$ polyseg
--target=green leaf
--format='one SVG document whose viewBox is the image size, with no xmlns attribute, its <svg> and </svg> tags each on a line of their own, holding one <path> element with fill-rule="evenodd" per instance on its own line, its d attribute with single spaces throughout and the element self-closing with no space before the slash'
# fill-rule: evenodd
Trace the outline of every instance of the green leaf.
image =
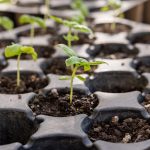
<svg viewBox="0 0 150 150">
<path fill-rule="evenodd" d="M 55 16 L 50 16 L 51 19 L 58 23 L 63 24 L 63 19 L 60 18 Z"/>
<path fill-rule="evenodd" d="M 70 80 L 71 77 L 69 76 L 63 76 L 59 77 L 59 80 Z"/>
<path fill-rule="evenodd" d="M 84 15 L 80 14 L 80 15 L 73 16 L 71 20 L 76 22 L 80 24 L 83 24 L 85 22 L 85 18 Z"/>
<path fill-rule="evenodd" d="M 96 61 L 92 62 L 88 62 L 90 66 L 98 65 L 103 64 L 108 64 L 106 62 L 102 61 Z"/>
<path fill-rule="evenodd" d="M 47 27 L 46 26 L 45 22 L 42 18 L 29 15 L 23 15 L 19 18 L 19 22 L 22 24 L 27 24 L 25 23 L 30 24 L 36 24 L 43 28 Z"/>
<path fill-rule="evenodd" d="M 63 36 L 66 41 L 70 40 L 71 41 L 78 41 L 79 39 L 80 38 L 76 35 L 72 35 L 70 34 L 66 36 Z"/>
<path fill-rule="evenodd" d="M 11 3 L 11 0 L 0 0 L 0 3 Z"/>
<path fill-rule="evenodd" d="M 100 10 L 104 12 L 107 11 L 109 11 L 109 7 L 107 6 L 103 7 L 100 9 Z"/>
<path fill-rule="evenodd" d="M 70 57 L 72 56 L 76 56 L 76 53 L 73 51 L 75 50 L 73 50 L 69 47 L 63 44 L 59 44 L 55 47 L 61 48 L 65 53 L 67 55 Z"/>
<path fill-rule="evenodd" d="M 84 81 L 87 79 L 85 78 L 80 75 L 76 75 L 76 76 L 79 80 Z"/>
<path fill-rule="evenodd" d="M 88 71 L 92 69 L 91 68 L 89 64 L 88 63 L 84 65 L 84 71 Z"/>
<path fill-rule="evenodd" d="M 13 29 L 14 25 L 13 21 L 9 18 L 4 16 L 1 16 L 0 19 L 0 24 L 4 29 L 9 30 Z"/>
<path fill-rule="evenodd" d="M 78 23 L 74 21 L 72 21 L 64 20 L 63 23 L 64 25 L 70 28 L 72 28 L 76 25 L 78 25 Z"/>
<path fill-rule="evenodd" d="M 73 28 L 81 32 L 88 33 L 93 33 L 91 29 L 84 25 L 77 24 L 73 26 Z"/>
</svg>

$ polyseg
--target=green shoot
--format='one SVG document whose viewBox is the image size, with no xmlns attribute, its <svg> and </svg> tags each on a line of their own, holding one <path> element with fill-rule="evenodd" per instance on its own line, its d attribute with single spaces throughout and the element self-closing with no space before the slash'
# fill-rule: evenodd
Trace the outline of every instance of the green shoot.
<svg viewBox="0 0 150 150">
<path fill-rule="evenodd" d="M 77 34 L 74 34 L 72 33 L 73 31 L 74 30 L 78 32 L 88 33 L 92 33 L 92 30 L 86 26 L 84 25 L 82 25 L 74 21 L 64 20 L 58 17 L 52 16 L 50 16 L 51 19 L 60 24 L 62 24 L 67 27 L 68 27 L 68 31 L 67 36 L 64 36 L 64 38 L 67 42 L 68 47 L 71 47 L 72 45 L 72 41 L 76 41 L 80 39 L 79 38 Z"/>
<path fill-rule="evenodd" d="M 49 9 L 50 5 L 50 0 L 45 0 L 45 7 L 46 11 L 44 17 L 45 22 L 49 17 L 50 15 L 50 7 Z"/>
<path fill-rule="evenodd" d="M 35 32 L 35 26 L 34 25 L 36 24 L 43 28 L 46 28 L 46 26 L 45 22 L 42 18 L 29 15 L 23 15 L 19 18 L 19 22 L 22 24 L 31 24 L 30 36 L 31 40 L 31 47 L 33 43 L 33 40 Z"/>
<path fill-rule="evenodd" d="M 17 44 L 13 44 L 11 45 L 6 47 L 5 50 L 5 57 L 9 58 L 12 57 L 16 56 L 18 57 L 17 60 L 17 87 L 20 87 L 20 58 L 22 54 L 27 54 L 31 55 L 33 60 L 36 60 L 37 58 L 37 54 L 34 49 L 34 48 L 28 46 L 24 46 Z"/>
<path fill-rule="evenodd" d="M 7 3 L 12 4 L 16 4 L 17 0 L 0 0 L 0 3 Z"/>
<path fill-rule="evenodd" d="M 116 17 L 124 18 L 124 15 L 121 10 L 122 2 L 119 0 L 108 0 L 108 1 L 107 5 L 101 8 L 101 11 L 105 12 L 106 11 L 113 10 L 115 14 Z M 114 21 L 111 25 L 112 32 L 113 31 L 114 31 L 116 27 L 116 23 Z"/>
<path fill-rule="evenodd" d="M 9 18 L 5 16 L 0 16 L 0 26 L 2 26 L 5 30 L 9 30 L 13 29 L 14 25 L 13 21 Z"/>
<path fill-rule="evenodd" d="M 73 67 L 72 70 L 72 74 L 70 78 L 68 77 L 63 77 L 60 79 L 65 80 L 70 80 L 70 104 L 72 104 L 73 94 L 73 82 L 75 77 L 77 77 L 79 80 L 84 81 L 85 81 L 85 78 L 80 75 L 76 75 L 77 70 L 81 67 L 85 68 L 84 69 L 84 71 L 88 71 L 91 70 L 91 66 L 95 66 L 100 64 L 104 64 L 106 62 L 100 61 L 98 61 L 90 62 L 85 59 L 78 57 L 74 51 L 75 50 L 73 50 L 69 47 L 63 44 L 58 44 L 57 47 L 61 48 L 65 53 L 65 54 L 69 56 L 68 60 L 67 58 L 65 62 L 67 67 Z"/>
</svg>

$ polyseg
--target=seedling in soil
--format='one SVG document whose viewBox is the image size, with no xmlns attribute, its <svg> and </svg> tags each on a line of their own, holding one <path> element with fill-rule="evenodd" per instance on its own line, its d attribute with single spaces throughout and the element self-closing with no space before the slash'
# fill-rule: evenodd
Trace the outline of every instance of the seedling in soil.
<svg viewBox="0 0 150 150">
<path fill-rule="evenodd" d="M 5 30 L 9 30 L 13 29 L 14 25 L 13 21 L 9 18 L 5 16 L 0 16 L 0 26 L 2 26 Z"/>
<path fill-rule="evenodd" d="M 46 11 L 44 16 L 45 22 L 47 18 L 48 19 L 50 15 L 50 0 L 45 0 L 45 7 Z"/>
<path fill-rule="evenodd" d="M 26 54 L 31 55 L 33 60 L 36 60 L 37 58 L 37 54 L 34 49 L 33 47 L 28 46 L 24 46 L 17 44 L 13 44 L 11 45 L 6 47 L 5 50 L 5 57 L 9 58 L 12 57 L 16 56 L 18 57 L 17 60 L 17 87 L 20 87 L 20 58 L 22 54 Z"/>
<path fill-rule="evenodd" d="M 19 22 L 22 24 L 31 24 L 30 36 L 31 40 L 31 46 L 33 44 L 33 40 L 35 32 L 35 26 L 34 25 L 36 24 L 43 28 L 44 30 L 46 27 L 46 25 L 45 20 L 39 17 L 37 17 L 29 15 L 23 15 L 19 18 Z"/>
<path fill-rule="evenodd" d="M 121 10 L 122 2 L 119 0 L 108 0 L 108 1 L 107 5 L 101 8 L 102 9 L 100 10 L 104 12 L 113 10 L 114 11 L 114 15 L 117 17 L 124 18 L 124 15 Z M 116 24 L 114 21 L 111 25 L 111 28 L 113 32 L 116 28 Z"/>
<path fill-rule="evenodd" d="M 84 25 L 82 25 L 74 21 L 64 20 L 60 18 L 54 16 L 50 16 L 50 18 L 54 20 L 56 22 L 60 24 L 62 24 L 67 27 L 69 28 L 67 35 L 68 36 L 64 36 L 64 38 L 67 42 L 68 47 L 71 47 L 72 45 L 72 41 L 78 41 L 79 39 L 78 35 L 74 33 L 75 34 L 71 33 L 74 31 L 72 30 L 79 32 L 88 33 L 92 34 L 92 30 L 86 26 Z"/>
<path fill-rule="evenodd" d="M 72 5 L 71 5 L 73 9 L 77 10 L 81 13 L 80 14 L 72 18 L 72 20 L 77 22 L 81 24 L 85 23 L 85 21 L 86 23 L 85 18 L 88 17 L 89 13 L 88 7 L 86 6 L 83 0 L 73 0 Z"/>
<path fill-rule="evenodd" d="M 77 70 L 81 67 L 83 67 L 85 72 L 91 70 L 91 66 L 96 66 L 100 64 L 104 64 L 106 62 L 100 61 L 98 61 L 90 62 L 85 59 L 78 57 L 76 53 L 75 54 L 74 50 L 67 46 L 63 44 L 58 44 L 57 47 L 61 48 L 69 57 L 70 58 L 66 59 L 65 64 L 66 62 L 66 67 L 72 67 L 72 73 L 71 77 L 62 77 L 59 79 L 64 80 L 70 80 L 70 104 L 72 104 L 73 92 L 73 82 L 75 78 L 75 77 L 82 81 L 85 81 L 85 78 L 80 75 L 76 75 Z"/>
</svg>

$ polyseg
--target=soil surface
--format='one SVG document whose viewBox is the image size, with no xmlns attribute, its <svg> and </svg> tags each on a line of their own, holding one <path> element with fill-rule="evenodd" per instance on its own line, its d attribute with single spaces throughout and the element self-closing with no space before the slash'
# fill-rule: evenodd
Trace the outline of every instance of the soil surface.
<svg viewBox="0 0 150 150">
<path fill-rule="evenodd" d="M 50 62 L 46 62 L 47 64 L 46 63 L 44 68 L 43 66 L 43 70 L 45 74 L 51 74 L 49 73 L 60 75 L 71 75 L 72 73 L 71 69 L 70 67 L 66 67 L 65 62 L 65 58 L 52 58 Z M 82 73 L 89 74 L 93 74 L 95 69 L 98 67 L 96 66 L 92 66 L 90 71 L 84 72 L 82 67 L 81 67 L 77 70 L 77 74 L 84 74 Z"/>
<path fill-rule="evenodd" d="M 95 58 L 96 57 L 111 59 L 116 59 L 131 58 L 135 57 L 138 53 L 138 49 L 133 47 L 130 48 L 128 45 L 120 44 L 104 44 L 100 45 L 92 46 L 87 50 L 87 54 L 88 52 L 90 56 Z"/>
<path fill-rule="evenodd" d="M 99 123 L 94 123 L 88 134 L 89 134 L 89 136 L 92 141 L 101 140 L 107 141 L 115 143 L 133 143 L 142 141 L 150 139 L 150 125 L 148 121 L 143 119 L 137 118 L 136 119 L 130 118 L 125 119 L 122 121 L 117 121 L 117 120 L 113 118 L 109 123 L 103 123 L 105 122 Z M 117 117 L 116 115 L 115 117 Z"/>
<path fill-rule="evenodd" d="M 130 32 L 132 28 L 129 26 L 124 24 L 116 23 L 115 26 L 114 30 L 112 27 L 112 23 L 106 23 L 104 24 L 98 24 L 93 27 L 93 31 L 98 32 L 102 32 L 112 34 L 116 34 L 122 32 Z"/>
<path fill-rule="evenodd" d="M 19 87 L 17 87 L 16 82 L 16 74 L 12 74 L 10 75 L 4 75 L 0 76 L 0 93 L 3 94 L 20 94 L 32 92 L 37 92 L 41 89 L 45 87 L 48 83 L 48 79 L 46 78 L 42 78 L 44 79 L 40 78 L 37 74 L 21 74 L 21 86 Z"/>
<path fill-rule="evenodd" d="M 79 114 L 85 114 L 90 115 L 95 107 L 98 105 L 98 99 L 93 95 L 86 95 L 80 92 L 74 91 L 72 104 L 70 104 L 69 94 L 70 94 L 68 90 L 66 89 L 63 91 L 58 91 L 57 89 L 53 89 L 45 95 L 39 95 L 34 98 L 29 104 L 30 107 L 35 114 L 36 115 L 40 115 L 38 114 L 53 116 L 57 117 L 72 116 Z"/>
<path fill-rule="evenodd" d="M 36 36 L 48 35 L 46 34 L 51 35 L 57 34 L 56 33 L 57 30 L 55 28 L 47 27 L 46 29 L 40 28 L 35 28 L 35 36 Z M 20 37 L 23 36 L 21 37 L 26 37 L 30 36 L 30 30 L 26 30 L 28 31 L 21 32 L 17 35 Z"/>
<path fill-rule="evenodd" d="M 11 43 L 15 43 L 15 41 L 10 39 L 5 40 L 7 39 L 1 39 L 0 42 L 0 48 L 5 48 L 7 46 L 13 44 Z"/>
<path fill-rule="evenodd" d="M 142 104 L 150 114 L 150 94 L 146 94 L 145 99 L 142 103 Z"/>
</svg>

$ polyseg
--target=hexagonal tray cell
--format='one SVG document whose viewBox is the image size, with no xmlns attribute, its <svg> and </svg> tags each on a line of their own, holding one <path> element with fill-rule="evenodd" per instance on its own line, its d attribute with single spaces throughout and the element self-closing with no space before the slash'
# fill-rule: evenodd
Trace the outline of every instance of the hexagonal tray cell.
<svg viewBox="0 0 150 150">
<path fill-rule="evenodd" d="M 42 76 L 41 76 L 38 74 L 34 72 L 28 72 L 22 71 L 21 74 L 21 81 L 19 89 L 16 84 L 16 79 L 17 77 L 16 72 L 12 72 L 14 71 L 10 72 L 1 73 L 0 78 L 0 93 L 3 94 L 20 94 L 32 92 L 37 92 L 48 85 L 48 79 L 46 77 Z"/>
<path fill-rule="evenodd" d="M 91 92 L 100 91 L 105 92 L 116 93 L 120 93 L 133 91 L 137 90 L 141 91 L 145 88 L 148 83 L 148 80 L 143 76 L 139 75 L 135 72 L 121 71 L 110 71 L 108 72 L 103 72 L 95 74 L 93 77 L 89 77 L 85 83 L 87 87 L 88 87 Z"/>
<path fill-rule="evenodd" d="M 112 34 L 116 34 L 122 32 L 130 32 L 132 29 L 132 27 L 126 24 L 120 23 L 115 23 L 115 25 L 112 21 L 112 23 L 103 23 L 97 24 L 92 27 L 93 31 L 98 32 L 102 32 Z"/>
<path fill-rule="evenodd" d="M 80 114 L 86 114 L 90 115 L 95 107 L 97 106 L 99 102 L 96 96 L 92 94 L 87 93 L 87 91 L 85 91 L 82 89 L 76 89 L 75 87 L 73 94 L 73 100 L 71 104 L 70 101 L 70 96 L 69 98 L 70 93 L 70 89 L 66 88 L 63 88 L 59 89 L 54 89 L 50 90 L 44 94 L 40 94 L 34 97 L 29 103 L 29 105 L 33 112 L 37 115 L 41 114 L 44 115 L 54 116 L 57 117 L 72 116 Z"/>
<path fill-rule="evenodd" d="M 96 58 L 100 58 L 98 57 L 102 58 L 115 59 L 132 58 L 135 57 L 138 53 L 138 49 L 135 47 L 131 45 L 110 43 L 110 44 L 93 45 L 91 45 L 87 50 L 87 52 L 91 57 Z"/>
<path fill-rule="evenodd" d="M 0 58 L 0 71 L 6 67 L 7 67 L 8 64 L 3 55 L 1 55 Z"/>
<path fill-rule="evenodd" d="M 57 31 L 56 28 L 48 27 L 45 29 L 38 27 L 36 27 L 35 30 L 35 36 L 51 35 L 55 35 Z M 18 33 L 17 34 L 18 37 L 29 37 L 30 35 L 30 29 L 26 29 L 28 30 L 22 31 Z"/>
<path fill-rule="evenodd" d="M 41 67 L 41 68 L 45 74 L 51 74 L 49 73 L 60 75 L 71 75 L 72 72 L 70 68 L 67 68 L 65 64 L 65 59 L 66 61 L 67 57 L 59 56 L 61 57 L 54 57 L 48 60 L 43 61 L 40 65 Z M 86 75 L 86 73 L 89 74 L 93 74 L 94 71 L 97 67 L 92 66 L 90 71 L 85 72 Z M 79 68 L 77 72 L 77 74 L 82 74 L 83 72 L 83 68 Z"/>
<path fill-rule="evenodd" d="M 150 56 L 145 56 L 143 57 L 139 57 L 134 60 L 132 64 L 135 69 L 140 73 L 149 72 L 150 74 Z"/>
<path fill-rule="evenodd" d="M 17 142 L 24 144 L 26 144 L 28 141 L 30 137 L 33 133 L 37 131 L 38 127 L 39 126 L 37 122 L 27 117 L 25 113 L 21 111 L 5 109 L 1 109 L 0 112 L 0 135 L 1 133 L 0 140 L 0 145 L 4 145 L 12 143 Z"/>
<path fill-rule="evenodd" d="M 135 44 L 137 43 L 150 44 L 150 32 L 138 32 L 136 33 L 132 33 L 127 37 L 130 42 L 130 43 Z"/>
</svg>

